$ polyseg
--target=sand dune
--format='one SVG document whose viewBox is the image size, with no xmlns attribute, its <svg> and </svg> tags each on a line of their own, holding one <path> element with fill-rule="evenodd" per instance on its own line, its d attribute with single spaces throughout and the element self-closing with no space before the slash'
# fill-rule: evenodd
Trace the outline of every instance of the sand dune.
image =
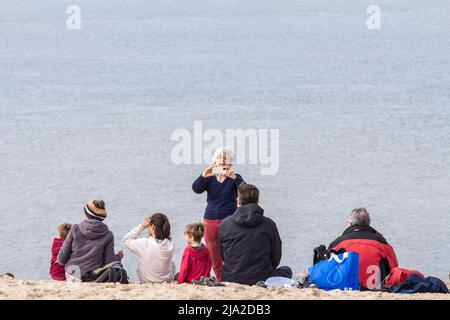
<svg viewBox="0 0 450 320">
<path fill-rule="evenodd" d="M 450 295 L 438 294 L 416 294 L 410 295 L 379 293 L 360 292 L 326 291 L 315 289 L 277 288 L 270 288 L 266 289 L 254 286 L 253 287 L 231 284 L 225 287 L 208 287 L 191 285 L 161 284 L 132 284 L 128 285 L 112 284 L 98 284 L 86 283 L 78 284 L 43 280 L 37 281 L 13 279 L 8 277 L 0 277 L 0 299 L 76 299 L 115 300 L 140 299 L 153 300 L 169 300 L 173 299 L 186 300 L 209 300 L 220 299 L 241 300 L 274 299 L 285 300 L 345 300 L 349 299 L 364 300 L 413 300 L 417 299 L 436 300 L 450 300 Z"/>
</svg>

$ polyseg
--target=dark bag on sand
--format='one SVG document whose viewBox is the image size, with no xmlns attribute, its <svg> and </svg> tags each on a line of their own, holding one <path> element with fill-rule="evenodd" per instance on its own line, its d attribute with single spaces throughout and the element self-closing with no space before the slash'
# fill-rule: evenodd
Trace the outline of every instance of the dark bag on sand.
<svg viewBox="0 0 450 320">
<path fill-rule="evenodd" d="M 318 247 L 314 248 L 313 262 L 313 266 L 314 265 L 323 260 L 329 260 L 331 256 L 332 252 L 333 253 L 337 255 L 345 252 L 345 248 L 344 250 L 343 248 L 337 251 L 335 250 L 329 250 L 324 246 L 326 245 L 321 245 Z"/>
<path fill-rule="evenodd" d="M 449 290 L 443 281 L 437 278 L 431 276 L 424 279 L 417 274 L 413 274 L 407 278 L 404 282 L 397 286 L 392 287 L 388 288 L 388 292 L 393 293 L 413 294 L 414 293 L 441 293 L 448 294 Z"/>
<path fill-rule="evenodd" d="M 85 282 L 108 283 L 114 283 L 129 284 L 127 273 L 120 262 L 114 262 L 112 263 L 88 273 L 83 279 L 82 281 Z"/>
</svg>

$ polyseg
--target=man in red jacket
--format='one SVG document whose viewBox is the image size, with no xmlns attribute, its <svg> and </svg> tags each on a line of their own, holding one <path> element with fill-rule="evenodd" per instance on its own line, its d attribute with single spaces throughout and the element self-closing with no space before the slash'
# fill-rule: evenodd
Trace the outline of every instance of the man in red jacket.
<svg viewBox="0 0 450 320">
<path fill-rule="evenodd" d="M 348 252 L 355 252 L 359 254 L 360 258 L 360 267 L 359 280 L 362 287 L 366 289 L 374 289 L 379 287 L 382 281 L 389 274 L 391 269 L 398 267 L 398 263 L 396 255 L 392 247 L 381 234 L 370 226 L 370 216 L 365 208 L 358 208 L 353 210 L 347 222 L 347 228 L 342 235 L 330 244 L 329 249 L 334 250 L 344 249 Z"/>
</svg>

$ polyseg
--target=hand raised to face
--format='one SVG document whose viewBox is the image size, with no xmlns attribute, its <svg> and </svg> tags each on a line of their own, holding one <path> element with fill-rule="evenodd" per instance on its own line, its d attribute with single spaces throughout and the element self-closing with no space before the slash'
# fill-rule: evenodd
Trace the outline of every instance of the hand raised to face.
<svg viewBox="0 0 450 320">
<path fill-rule="evenodd" d="M 203 177 L 206 178 L 214 175 L 213 173 L 213 169 L 215 166 L 216 165 L 211 165 L 205 169 L 202 174 Z"/>
<path fill-rule="evenodd" d="M 144 218 L 140 225 L 143 229 L 149 228 L 148 227 L 150 224 L 150 219 L 151 218 L 148 217 Z"/>
<path fill-rule="evenodd" d="M 226 176 L 234 180 L 236 179 L 236 175 L 233 168 L 229 167 L 227 167 Z"/>
</svg>

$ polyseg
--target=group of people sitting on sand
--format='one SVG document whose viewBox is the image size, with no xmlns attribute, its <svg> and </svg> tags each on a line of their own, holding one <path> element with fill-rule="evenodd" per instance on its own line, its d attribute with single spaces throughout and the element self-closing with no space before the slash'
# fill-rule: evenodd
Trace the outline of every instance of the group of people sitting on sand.
<svg viewBox="0 0 450 320">
<path fill-rule="evenodd" d="M 137 275 L 141 283 L 160 283 L 164 282 L 195 283 L 202 281 L 212 281 L 219 285 L 223 281 L 251 285 L 275 276 L 292 278 L 292 269 L 286 266 L 279 266 L 282 255 L 282 242 L 275 222 L 264 214 L 264 209 L 259 206 L 259 191 L 257 187 L 244 181 L 240 175 L 234 172 L 232 152 L 224 148 L 217 151 L 214 156 L 214 164 L 208 167 L 194 182 L 192 188 L 196 194 L 207 193 L 207 204 L 202 222 L 189 224 L 184 229 L 186 244 L 178 271 L 173 261 L 174 247 L 169 219 L 164 213 L 156 213 L 145 219 L 122 238 L 122 244 L 137 258 Z M 113 235 L 104 222 L 107 216 L 106 204 L 101 200 L 91 200 L 84 207 L 83 222 L 74 225 L 64 224 L 58 227 L 58 236 L 53 242 L 50 274 L 53 280 L 64 280 L 74 277 L 81 281 L 95 281 L 92 272 L 118 263 L 123 259 L 123 251 L 115 252 Z M 360 283 L 367 287 L 372 274 L 371 265 L 379 266 L 380 278 L 387 276 L 392 268 L 398 267 L 396 255 L 393 249 L 381 234 L 371 227 L 369 213 L 363 207 L 352 211 L 347 222 L 347 227 L 344 233 L 329 246 L 329 251 L 342 249 L 359 253 L 360 257 Z M 148 237 L 139 237 L 145 229 L 148 233 Z M 211 269 L 216 277 L 210 277 Z"/>
</svg>

